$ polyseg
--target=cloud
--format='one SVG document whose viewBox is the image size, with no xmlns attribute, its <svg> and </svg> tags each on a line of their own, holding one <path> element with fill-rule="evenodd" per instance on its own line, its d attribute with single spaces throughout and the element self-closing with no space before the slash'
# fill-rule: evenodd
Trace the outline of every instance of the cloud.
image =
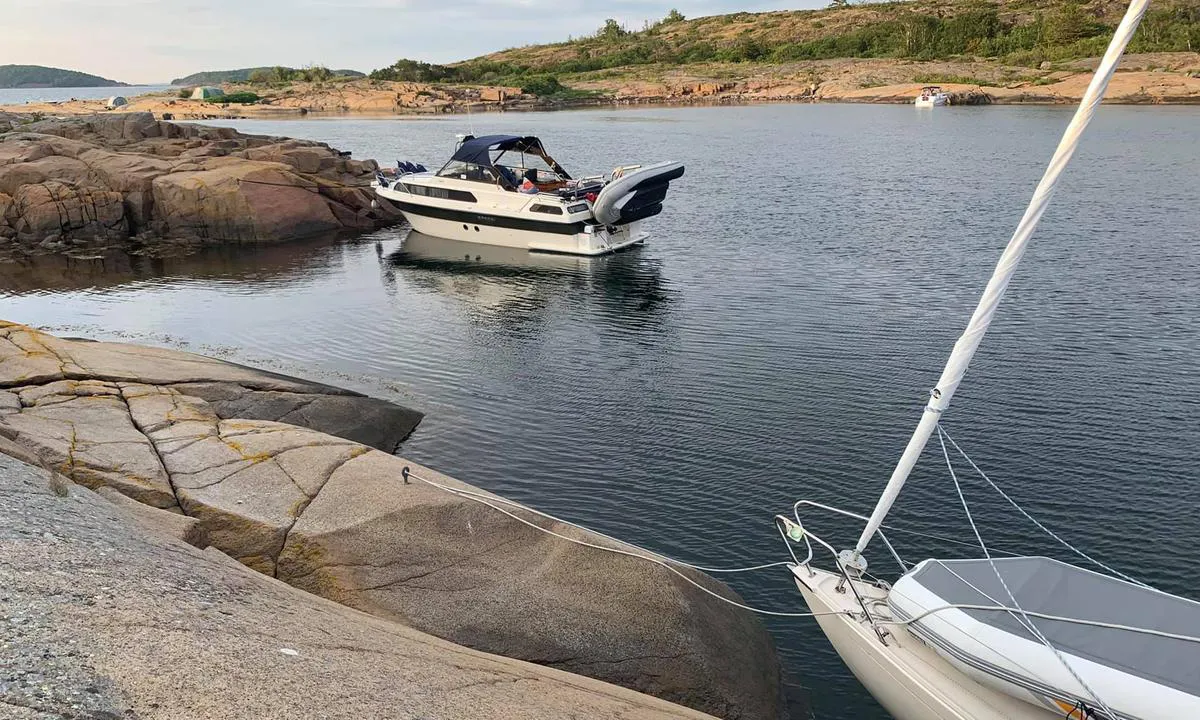
<svg viewBox="0 0 1200 720">
<path fill-rule="evenodd" d="M 4 42 L 0 44 L 0 63 L 36 64 L 80 70 L 127 82 L 161 82 L 197 71 L 278 64 L 297 66 L 316 64 L 369 71 L 405 57 L 433 62 L 451 62 L 510 47 L 558 41 L 592 32 L 610 16 L 635 29 L 675 8 L 690 17 L 732 12 L 823 6 L 824 2 L 765 0 L 743 4 L 730 0 L 609 0 L 602 4 L 586 0 L 265 0 L 181 0 L 6 0 Z"/>
</svg>

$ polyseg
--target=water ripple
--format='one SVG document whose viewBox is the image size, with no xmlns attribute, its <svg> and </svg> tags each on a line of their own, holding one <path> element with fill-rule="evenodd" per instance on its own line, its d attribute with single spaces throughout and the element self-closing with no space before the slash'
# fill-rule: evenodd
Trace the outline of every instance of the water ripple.
<svg viewBox="0 0 1200 720">
<path fill-rule="evenodd" d="M 1066 119 L 1058 108 L 957 109 L 920 116 L 907 107 L 776 106 L 751 108 L 612 111 L 487 117 L 488 131 L 540 134 L 567 167 L 600 171 L 632 159 L 678 159 L 688 163 L 648 246 L 610 258 L 580 259 L 462 246 L 389 229 L 350 243 L 323 240 L 265 248 L 231 248 L 173 261 L 115 257 L 92 261 L 45 260 L 0 269 L 0 315 L 73 334 L 177 346 L 356 388 L 418 407 L 429 415 L 401 452 L 475 484 L 685 559 L 716 565 L 752 564 L 782 556 L 769 518 L 802 496 L 867 511 L 884 483 Z M 1191 230 L 1200 222 L 1194 173 L 1200 154 L 1196 108 L 1104 108 L 1059 194 L 946 423 L 987 472 L 1043 521 L 1116 567 L 1170 590 L 1200 597 L 1199 376 L 1200 259 Z M 254 132 L 310 136 L 375 157 L 404 157 L 433 165 L 448 152 L 461 121 L 235 122 Z M 810 622 L 768 622 L 789 670 L 812 694 L 818 718 L 883 718 Z M 928 450 L 894 512 L 895 523 L 968 540 L 970 535 L 935 447 Z M 997 545 L 1061 555 L 969 472 L 962 479 L 987 538 Z M 784 573 L 734 580 L 750 601 L 786 610 L 801 604 Z M 820 518 L 816 526 L 848 544 L 857 533 L 851 524 Z M 896 536 L 906 555 L 948 552 L 924 540 Z"/>
</svg>

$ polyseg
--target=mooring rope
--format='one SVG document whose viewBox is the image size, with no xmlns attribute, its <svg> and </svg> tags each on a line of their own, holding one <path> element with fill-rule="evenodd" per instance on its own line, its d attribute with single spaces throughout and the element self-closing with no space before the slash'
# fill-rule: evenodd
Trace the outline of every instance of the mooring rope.
<svg viewBox="0 0 1200 720">
<path fill-rule="evenodd" d="M 702 585 L 679 570 L 675 565 L 706 572 L 738 573 L 789 565 L 786 561 L 739 568 L 706 568 L 674 559 L 576 524 L 530 508 L 510 500 L 486 494 L 449 486 L 417 475 L 406 465 L 402 474 L 406 481 L 412 479 L 453 495 L 465 498 L 489 507 L 540 532 L 577 545 L 601 551 L 635 558 L 661 566 L 707 594 L 723 602 L 754 613 L 781 617 L 813 617 L 833 615 L 850 615 L 848 611 L 810 612 L 783 612 L 753 607 L 727 598 Z M 638 552 L 605 546 L 571 537 L 551 530 L 519 516 L 495 503 L 509 505 L 552 521 L 594 534 L 610 541 L 635 548 Z"/>
</svg>

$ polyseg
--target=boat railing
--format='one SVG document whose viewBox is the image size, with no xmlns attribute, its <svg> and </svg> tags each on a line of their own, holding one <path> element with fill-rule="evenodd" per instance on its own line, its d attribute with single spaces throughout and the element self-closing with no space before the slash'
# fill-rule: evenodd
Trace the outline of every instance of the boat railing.
<svg viewBox="0 0 1200 720">
<path fill-rule="evenodd" d="M 863 613 L 863 619 L 870 623 L 882 643 L 887 644 L 888 632 L 880 623 L 859 590 L 857 583 L 870 582 L 887 587 L 884 581 L 867 576 L 864 565 L 859 564 L 859 557 L 850 558 L 847 551 L 839 552 L 834 546 L 809 530 L 800 517 L 801 507 L 812 508 L 862 521 L 865 525 L 869 520 L 868 516 L 810 500 L 801 500 L 794 503 L 792 517 L 776 514 L 775 523 L 782 536 L 795 565 L 806 570 L 811 578 L 816 575 L 811 566 L 814 556 L 813 542 L 828 551 L 841 578 L 836 586 L 837 592 L 844 592 L 849 589 Z M 901 569 L 902 575 L 912 567 L 904 561 L 881 529 L 877 534 Z M 794 551 L 793 544 L 802 542 L 806 549 L 806 556 L 802 561 Z"/>
<path fill-rule="evenodd" d="M 809 500 L 800 500 L 793 504 L 793 517 L 796 525 L 803 527 L 803 523 L 800 519 L 800 507 L 809 507 L 862 521 L 864 524 L 869 521 L 869 517 L 855 512 Z M 902 574 L 907 572 L 913 566 L 909 563 L 905 562 L 881 528 L 877 534 L 899 567 Z"/>
</svg>

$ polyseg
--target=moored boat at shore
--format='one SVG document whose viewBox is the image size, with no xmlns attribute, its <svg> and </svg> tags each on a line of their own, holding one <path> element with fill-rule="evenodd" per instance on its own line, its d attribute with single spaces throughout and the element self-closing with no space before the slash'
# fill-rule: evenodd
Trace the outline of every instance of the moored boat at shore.
<svg viewBox="0 0 1200 720">
<path fill-rule="evenodd" d="M 921 91 L 915 100 L 916 107 L 932 107 L 945 106 L 950 104 L 950 93 L 945 92 L 938 86 L 925 86 Z"/>
<path fill-rule="evenodd" d="M 532 136 L 494 135 L 463 138 L 450 160 L 437 172 L 417 171 L 406 163 L 394 178 L 379 173 L 373 186 L 378 196 L 396 204 L 415 230 L 434 237 L 539 251 L 584 255 L 602 255 L 645 241 L 650 234 L 642 230 L 641 222 L 660 213 L 670 182 L 684 175 L 684 166 L 678 162 L 622 166 L 607 174 L 574 179 L 546 152 L 540 140 Z"/>
<path fill-rule="evenodd" d="M 791 574 L 810 611 L 838 654 L 863 685 L 898 720 L 1149 720 L 1200 717 L 1200 602 L 1160 591 L 1093 558 L 1032 517 L 992 481 L 943 428 L 941 421 L 993 319 L 1059 180 L 1103 98 L 1108 83 L 1149 2 L 1132 0 L 1079 106 L 934 388 L 919 422 L 869 517 L 807 500 L 796 502 L 791 516 L 776 515 L 777 527 L 789 544 Z M 953 486 L 983 557 L 963 560 L 934 557 L 915 564 L 905 561 L 885 535 L 885 519 L 934 433 Z M 963 462 L 1022 515 L 1072 553 L 1105 571 L 1098 572 L 1041 556 L 1023 556 L 989 548 L 972 513 L 954 466 Z M 831 512 L 862 521 L 864 526 L 855 545 L 840 551 L 805 527 L 801 509 Z M 868 571 L 866 548 L 876 537 L 899 567 L 899 577 L 892 582 Z M 814 566 L 814 549 L 828 551 L 833 566 Z M 807 554 L 799 558 L 792 545 L 799 544 Z M 927 535 L 943 544 L 953 539 Z"/>
</svg>

